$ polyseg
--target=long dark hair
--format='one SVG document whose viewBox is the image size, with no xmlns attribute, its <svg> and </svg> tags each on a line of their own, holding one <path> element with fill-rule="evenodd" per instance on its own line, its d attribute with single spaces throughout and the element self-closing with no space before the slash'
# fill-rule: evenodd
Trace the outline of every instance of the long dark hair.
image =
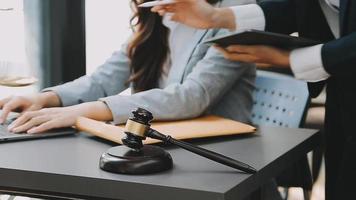
<svg viewBox="0 0 356 200">
<path fill-rule="evenodd" d="M 157 14 L 150 11 L 150 9 L 137 7 L 139 4 L 153 0 L 131 0 L 131 4 L 134 14 L 131 20 L 131 25 L 134 31 L 132 39 L 129 43 L 127 51 L 130 59 L 131 75 L 127 83 L 133 83 L 134 90 L 137 92 L 152 89 L 158 87 L 158 81 L 161 75 L 163 66 L 166 61 L 169 54 L 168 33 L 168 29 L 162 23 L 162 17 Z M 221 0 L 206 0 L 212 4 L 219 2 Z"/>
</svg>

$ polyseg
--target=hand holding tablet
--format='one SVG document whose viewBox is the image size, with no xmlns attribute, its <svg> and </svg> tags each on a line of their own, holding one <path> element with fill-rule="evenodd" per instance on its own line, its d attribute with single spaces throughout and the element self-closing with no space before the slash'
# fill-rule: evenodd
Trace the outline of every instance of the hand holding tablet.
<svg viewBox="0 0 356 200">
<path fill-rule="evenodd" d="M 290 66 L 290 55 L 292 50 L 298 48 L 316 45 L 320 43 L 320 42 L 304 38 L 256 30 L 245 30 L 240 32 L 236 32 L 232 34 L 213 38 L 204 41 L 204 43 L 213 44 L 217 45 L 217 49 L 221 51 L 226 59 L 238 62 L 251 63 L 255 63 L 259 67 L 264 67 L 277 66 L 282 68 L 286 68 Z"/>
</svg>

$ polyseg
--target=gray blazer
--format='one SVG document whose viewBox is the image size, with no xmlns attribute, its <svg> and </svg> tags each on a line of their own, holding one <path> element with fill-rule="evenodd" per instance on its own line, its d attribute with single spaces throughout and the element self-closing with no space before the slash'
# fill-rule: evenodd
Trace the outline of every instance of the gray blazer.
<svg viewBox="0 0 356 200">
<path fill-rule="evenodd" d="M 198 30 L 189 42 L 192 47 L 192 51 L 187 51 L 182 55 L 177 67 L 172 68 L 168 76 L 167 84 L 164 88 L 159 88 L 137 93 L 130 96 L 119 95 L 119 93 L 126 89 L 125 83 L 128 79 L 130 74 L 129 59 L 126 52 L 126 45 L 124 45 L 120 51 L 114 52 L 112 56 L 90 76 L 84 76 L 71 82 L 44 90 L 46 91 L 50 90 L 55 92 L 59 95 L 63 106 L 68 106 L 93 101 L 100 100 L 106 103 L 110 109 L 113 115 L 115 124 L 124 123 L 130 115 L 131 111 L 138 107 L 142 107 L 152 112 L 156 120 L 172 120 L 190 118 L 198 116 L 204 113 L 210 113 L 245 122 L 249 122 L 252 103 L 252 92 L 254 88 L 255 68 L 253 65 L 229 61 L 223 58 L 222 54 L 214 48 L 202 43 L 205 39 L 219 35 L 226 34 L 227 30 L 212 30 Z M 229 6 L 233 4 L 251 3 L 251 0 L 246 1 L 224 0 L 220 6 Z"/>
</svg>

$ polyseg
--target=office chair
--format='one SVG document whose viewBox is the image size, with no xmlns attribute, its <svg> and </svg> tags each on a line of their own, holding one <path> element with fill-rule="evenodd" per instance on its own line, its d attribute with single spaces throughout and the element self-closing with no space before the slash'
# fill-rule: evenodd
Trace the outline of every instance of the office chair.
<svg viewBox="0 0 356 200">
<path fill-rule="evenodd" d="M 291 128 L 299 128 L 304 122 L 307 108 L 310 101 L 308 87 L 305 82 L 297 80 L 290 76 L 277 73 L 257 70 L 256 85 L 254 93 L 254 103 L 252 111 L 252 123 L 258 126 L 273 126 Z M 311 174 L 308 163 L 307 157 L 306 156 L 285 171 L 280 176 L 276 178 L 278 185 L 286 188 L 293 187 L 302 187 L 303 189 L 305 199 L 310 199 L 310 195 L 313 183 Z M 285 196 L 288 196 L 287 191 Z"/>
</svg>

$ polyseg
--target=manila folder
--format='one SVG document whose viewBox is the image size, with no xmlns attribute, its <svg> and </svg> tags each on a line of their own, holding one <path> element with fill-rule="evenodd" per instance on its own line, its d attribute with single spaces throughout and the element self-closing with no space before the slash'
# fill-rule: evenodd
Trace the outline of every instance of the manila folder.
<svg viewBox="0 0 356 200">
<path fill-rule="evenodd" d="M 253 133 L 257 130 L 255 127 L 239 122 L 216 116 L 210 115 L 192 119 L 178 121 L 160 122 L 152 122 L 151 128 L 156 130 L 163 134 L 172 136 L 174 138 L 182 140 L 187 139 L 202 138 L 222 136 L 244 134 Z M 112 141 L 117 143 L 122 144 L 121 139 L 125 136 L 124 129 L 124 125 L 117 126 L 94 120 L 82 117 L 79 117 L 76 123 L 76 128 L 81 131 L 86 132 L 95 136 Z M 152 138 L 148 138 L 143 142 L 146 144 L 151 144 L 161 142 Z"/>
</svg>

